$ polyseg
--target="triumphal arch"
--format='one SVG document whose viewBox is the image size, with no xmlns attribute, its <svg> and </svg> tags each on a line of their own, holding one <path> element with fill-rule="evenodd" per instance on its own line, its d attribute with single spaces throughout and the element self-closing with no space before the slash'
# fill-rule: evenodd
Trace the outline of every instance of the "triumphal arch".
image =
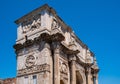
<svg viewBox="0 0 120 84">
<path fill-rule="evenodd" d="M 17 84 L 98 84 L 98 74 L 99 68 L 98 68 L 94 54 L 89 49 L 74 33 L 70 27 L 64 23 L 64 22 L 56 13 L 54 9 L 45 4 L 45 5 L 36 9 L 22 17 L 15 21 L 15 22 L 18 26 L 17 31 L 17 38 L 16 43 L 14 46 L 15 51 L 17 56 Z"/>
</svg>

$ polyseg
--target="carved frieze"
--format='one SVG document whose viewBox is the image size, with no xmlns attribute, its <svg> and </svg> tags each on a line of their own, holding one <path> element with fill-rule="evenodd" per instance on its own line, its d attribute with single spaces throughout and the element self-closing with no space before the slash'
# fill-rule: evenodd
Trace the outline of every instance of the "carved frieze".
<svg viewBox="0 0 120 84">
<path fill-rule="evenodd" d="M 41 15 L 39 13 L 38 15 L 32 16 L 30 16 L 32 17 L 27 19 L 22 23 L 23 33 L 27 33 L 28 31 L 32 31 L 39 28 L 41 25 L 41 17 L 40 19 Z"/>
<path fill-rule="evenodd" d="M 46 64 L 41 64 L 43 65 L 35 65 L 31 67 L 26 67 L 28 68 L 22 69 L 17 71 L 17 76 L 28 75 L 29 74 L 41 72 L 48 71 L 50 71 L 50 65 Z"/>
</svg>

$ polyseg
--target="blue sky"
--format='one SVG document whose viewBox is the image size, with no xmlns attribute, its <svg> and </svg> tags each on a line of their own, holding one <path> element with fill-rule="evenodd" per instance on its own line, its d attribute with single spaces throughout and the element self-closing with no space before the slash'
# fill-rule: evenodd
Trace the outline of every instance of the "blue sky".
<svg viewBox="0 0 120 84">
<path fill-rule="evenodd" d="M 84 43 L 88 45 L 91 50 L 95 53 L 100 69 L 99 76 L 99 84 L 118 84 L 120 81 L 120 50 L 120 1 L 118 0 L 11 0 L 0 0 L 0 45 L 0 78 L 15 77 L 16 75 L 16 55 L 15 55 L 13 47 L 11 47 L 15 44 L 17 29 L 17 25 L 13 22 L 17 19 L 22 16 L 46 3 L 53 7 L 57 12 L 57 13 L 68 25 L 72 27 L 72 28 L 76 34 Z"/>
</svg>

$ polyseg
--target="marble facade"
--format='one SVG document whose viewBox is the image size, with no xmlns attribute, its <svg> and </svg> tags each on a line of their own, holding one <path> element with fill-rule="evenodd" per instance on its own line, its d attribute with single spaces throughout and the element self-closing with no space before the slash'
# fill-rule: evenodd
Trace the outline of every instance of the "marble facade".
<svg viewBox="0 0 120 84">
<path fill-rule="evenodd" d="M 46 4 L 41 7 L 36 9 L 24 16 L 15 21 L 15 22 L 18 26 L 17 31 L 17 38 L 16 43 L 14 46 L 15 51 L 17 56 L 17 84 L 98 84 L 98 73 L 99 69 L 94 55 L 84 43 L 77 37 L 69 26 L 65 24 L 62 20 L 56 13 L 54 9 L 53 9 Z"/>
</svg>

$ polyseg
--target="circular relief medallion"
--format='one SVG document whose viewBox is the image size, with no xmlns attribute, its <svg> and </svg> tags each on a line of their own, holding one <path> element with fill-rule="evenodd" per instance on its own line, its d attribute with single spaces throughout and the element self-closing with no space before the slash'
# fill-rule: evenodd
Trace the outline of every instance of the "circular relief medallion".
<svg viewBox="0 0 120 84">
<path fill-rule="evenodd" d="M 67 73 L 67 65 L 64 63 L 62 63 L 61 70 L 61 72 L 66 73 Z"/>
<path fill-rule="evenodd" d="M 26 64 L 25 62 L 26 67 L 30 67 L 34 65 L 35 63 L 35 57 L 33 55 L 29 55 L 26 59 Z"/>
</svg>

